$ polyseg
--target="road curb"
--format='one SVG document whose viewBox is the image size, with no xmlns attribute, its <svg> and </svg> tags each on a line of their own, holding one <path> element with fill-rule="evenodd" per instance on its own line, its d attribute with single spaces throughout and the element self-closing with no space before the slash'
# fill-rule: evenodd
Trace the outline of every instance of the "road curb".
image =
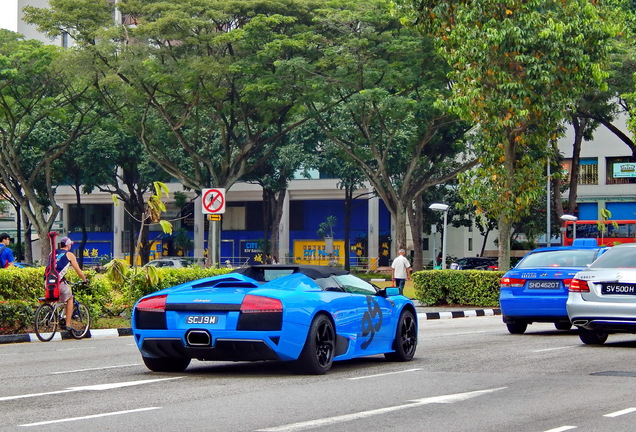
<svg viewBox="0 0 636 432">
<path fill-rule="evenodd" d="M 496 308 L 490 309 L 479 309 L 459 311 L 420 312 L 417 313 L 419 319 L 426 320 L 474 317 L 501 315 L 501 309 Z M 94 329 L 90 330 L 86 338 L 96 339 L 103 338 L 108 338 L 132 335 L 132 328 L 118 328 L 116 329 Z M 24 343 L 33 342 L 40 342 L 35 333 L 22 334 L 0 335 L 0 344 Z M 72 339 L 68 332 L 58 332 L 52 340 L 63 340 Z"/>
<path fill-rule="evenodd" d="M 95 329 L 89 330 L 89 332 L 85 338 L 97 339 L 102 338 L 107 338 L 123 336 L 132 336 L 132 328 L 118 328 L 116 329 Z M 29 333 L 27 334 L 0 335 L 0 344 L 22 343 L 35 342 L 40 342 L 35 333 Z M 67 331 L 63 331 L 55 334 L 54 338 L 51 340 L 62 340 L 73 339 Z"/>
<path fill-rule="evenodd" d="M 428 320 L 438 319 L 461 318 L 469 317 L 490 316 L 501 315 L 501 309 L 497 308 L 493 308 L 491 309 L 482 309 L 459 311 L 451 311 L 429 312 L 418 312 L 418 318 Z"/>
</svg>

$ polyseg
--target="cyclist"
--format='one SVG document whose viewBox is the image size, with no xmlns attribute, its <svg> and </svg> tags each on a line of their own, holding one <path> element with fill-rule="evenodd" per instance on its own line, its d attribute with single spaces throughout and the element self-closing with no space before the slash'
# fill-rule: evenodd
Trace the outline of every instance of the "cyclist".
<svg viewBox="0 0 636 432">
<path fill-rule="evenodd" d="M 56 251 L 56 269 L 61 278 L 59 296 L 59 302 L 66 302 L 66 319 L 65 330 L 72 330 L 72 321 L 71 319 L 74 305 L 72 292 L 70 286 L 64 277 L 69 267 L 73 267 L 78 276 L 86 283 L 88 281 L 85 275 L 81 269 L 74 254 L 70 252 L 71 246 L 75 243 L 68 237 L 62 237 Z"/>
</svg>

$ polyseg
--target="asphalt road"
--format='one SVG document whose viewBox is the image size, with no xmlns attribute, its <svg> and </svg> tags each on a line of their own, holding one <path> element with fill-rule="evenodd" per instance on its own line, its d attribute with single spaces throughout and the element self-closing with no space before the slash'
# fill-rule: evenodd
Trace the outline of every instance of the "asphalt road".
<svg viewBox="0 0 636 432">
<path fill-rule="evenodd" d="M 420 344 L 415 359 L 407 363 L 389 363 L 381 356 L 335 364 L 331 372 L 323 377 L 294 375 L 284 363 L 211 363 L 194 362 L 183 374 L 153 374 L 144 367 L 131 337 L 76 340 L 0 345 L 0 431 L 30 430 L 37 431 L 133 431 L 351 431 L 358 432 L 407 430 L 433 432 L 472 431 L 558 432 L 567 430 L 603 432 L 633 431 L 636 418 L 636 365 L 633 361 L 636 335 L 611 335 L 606 346 L 596 347 L 582 345 L 575 331 L 562 332 L 547 324 L 534 324 L 525 335 L 509 335 L 499 316 L 420 321 Z"/>
</svg>

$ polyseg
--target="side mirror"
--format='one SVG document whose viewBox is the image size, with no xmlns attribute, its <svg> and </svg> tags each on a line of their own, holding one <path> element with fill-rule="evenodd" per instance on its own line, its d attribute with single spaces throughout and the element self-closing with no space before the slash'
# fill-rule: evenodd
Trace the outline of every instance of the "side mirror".
<svg viewBox="0 0 636 432">
<path fill-rule="evenodd" d="M 387 287 L 385 291 L 387 297 L 400 295 L 400 291 L 399 288 L 395 287 Z"/>
</svg>

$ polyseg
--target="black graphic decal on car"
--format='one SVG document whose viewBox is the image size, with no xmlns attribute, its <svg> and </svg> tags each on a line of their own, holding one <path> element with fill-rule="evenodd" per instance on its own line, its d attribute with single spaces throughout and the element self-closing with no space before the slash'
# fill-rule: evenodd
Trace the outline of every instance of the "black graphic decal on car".
<svg viewBox="0 0 636 432">
<path fill-rule="evenodd" d="M 382 325 L 382 311 L 377 301 L 371 296 L 366 296 L 368 310 L 364 312 L 362 320 L 362 337 L 369 337 L 361 345 L 362 350 L 367 348 L 373 340 L 376 332 L 379 331 Z"/>
</svg>

